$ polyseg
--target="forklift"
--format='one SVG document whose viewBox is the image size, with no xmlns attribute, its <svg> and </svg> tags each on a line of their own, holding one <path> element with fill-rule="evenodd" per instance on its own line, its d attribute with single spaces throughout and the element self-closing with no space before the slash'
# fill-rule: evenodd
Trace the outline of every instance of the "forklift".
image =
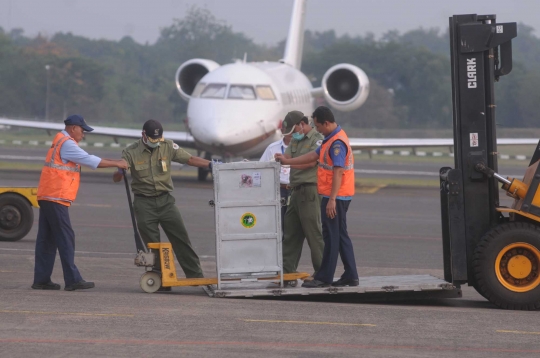
<svg viewBox="0 0 540 358">
<path fill-rule="evenodd" d="M 540 141 L 522 181 L 514 178 L 506 178 L 498 173 L 497 155 L 494 84 L 503 76 L 509 74 L 512 68 L 512 52 L 511 39 L 517 36 L 517 23 L 496 23 L 496 15 L 458 15 L 450 18 L 450 34 L 455 168 L 444 167 L 440 169 L 441 211 L 443 239 L 444 279 L 456 286 L 467 284 L 474 287 L 481 295 L 500 308 L 520 310 L 534 310 L 540 308 L 540 194 L 538 190 L 540 182 L 540 172 L 538 166 L 540 158 Z M 502 189 L 515 200 L 510 208 L 500 206 L 498 182 L 502 183 Z"/>
</svg>

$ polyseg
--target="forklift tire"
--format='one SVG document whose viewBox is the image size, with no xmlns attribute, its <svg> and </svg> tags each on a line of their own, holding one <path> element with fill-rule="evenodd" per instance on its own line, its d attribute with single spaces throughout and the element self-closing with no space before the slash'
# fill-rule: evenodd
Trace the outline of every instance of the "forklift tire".
<svg viewBox="0 0 540 358">
<path fill-rule="evenodd" d="M 34 219 L 34 214 L 31 205 L 23 196 L 12 193 L 8 193 L 0 195 L 0 241 L 17 241 L 26 236 L 32 227 Z"/>
<path fill-rule="evenodd" d="M 518 310 L 536 310 L 540 308 L 540 227 L 533 224 L 521 222 L 512 222 L 499 225 L 487 233 L 480 241 L 474 253 L 474 276 L 477 283 L 475 287 L 479 293 L 500 308 Z"/>
<path fill-rule="evenodd" d="M 161 279 L 161 275 L 157 272 L 153 271 L 150 271 L 146 272 L 141 276 L 140 283 L 142 290 L 148 293 L 153 293 L 157 291 L 161 286 L 162 281 Z"/>
</svg>

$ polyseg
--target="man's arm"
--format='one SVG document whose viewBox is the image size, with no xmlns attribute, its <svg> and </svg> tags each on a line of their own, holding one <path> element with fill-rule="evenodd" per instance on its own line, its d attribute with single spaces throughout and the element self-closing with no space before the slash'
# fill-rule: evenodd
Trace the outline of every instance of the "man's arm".
<svg viewBox="0 0 540 358">
<path fill-rule="evenodd" d="M 302 170 L 311 168 L 316 166 L 317 165 L 317 161 L 314 161 L 314 162 L 306 164 L 295 165 L 291 165 L 291 168 L 296 169 Z"/>
<path fill-rule="evenodd" d="M 129 167 L 128 166 L 127 162 L 123 159 L 118 160 L 108 159 L 102 158 L 100 162 L 97 167 L 98 168 L 103 168 L 116 167 L 120 169 L 126 169 Z"/>
<path fill-rule="evenodd" d="M 300 165 L 311 164 L 313 167 L 317 160 L 318 160 L 319 156 L 315 151 L 312 151 L 301 156 L 294 158 L 287 158 L 285 155 L 281 154 L 276 154 L 275 156 L 276 160 L 281 162 L 282 164 L 287 165 Z"/>
<path fill-rule="evenodd" d="M 208 169 L 210 161 L 199 157 L 193 156 L 192 155 L 186 164 L 192 166 L 197 167 L 204 168 Z"/>
<path fill-rule="evenodd" d="M 126 163 L 126 167 L 125 168 L 121 168 L 113 174 L 113 182 L 118 182 L 122 180 L 124 173 L 123 169 L 127 170 L 130 166 L 131 160 L 130 162 L 131 157 L 128 152 L 125 151 L 127 150 L 123 150 L 122 155 L 122 160 Z"/>
<path fill-rule="evenodd" d="M 332 219 L 336 216 L 336 198 L 340 188 L 342 180 L 342 176 L 344 172 L 344 168 L 340 167 L 333 167 L 333 172 L 332 187 L 331 192 L 328 203 L 326 209 L 326 213 L 329 218 Z"/>
</svg>

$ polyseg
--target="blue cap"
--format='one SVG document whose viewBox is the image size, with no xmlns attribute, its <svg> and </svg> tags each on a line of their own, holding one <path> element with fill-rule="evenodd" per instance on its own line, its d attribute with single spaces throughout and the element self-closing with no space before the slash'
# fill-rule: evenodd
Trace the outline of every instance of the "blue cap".
<svg viewBox="0 0 540 358">
<path fill-rule="evenodd" d="M 86 124 L 86 123 L 83 117 L 79 115 L 71 115 L 64 121 L 65 125 L 75 125 L 80 126 L 82 127 L 84 131 L 89 132 L 93 131 L 94 129 Z"/>
</svg>

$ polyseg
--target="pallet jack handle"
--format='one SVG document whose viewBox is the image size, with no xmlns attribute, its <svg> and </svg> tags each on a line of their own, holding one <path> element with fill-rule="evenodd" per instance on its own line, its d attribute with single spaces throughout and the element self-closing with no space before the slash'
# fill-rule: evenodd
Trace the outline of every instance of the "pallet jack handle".
<svg viewBox="0 0 540 358">
<path fill-rule="evenodd" d="M 129 205 L 132 222 L 137 252 L 143 251 L 147 254 L 148 250 L 142 239 L 138 230 L 133 207 L 131 195 L 129 185 L 127 178 L 127 174 L 125 169 L 122 169 L 123 176 Z"/>
</svg>

